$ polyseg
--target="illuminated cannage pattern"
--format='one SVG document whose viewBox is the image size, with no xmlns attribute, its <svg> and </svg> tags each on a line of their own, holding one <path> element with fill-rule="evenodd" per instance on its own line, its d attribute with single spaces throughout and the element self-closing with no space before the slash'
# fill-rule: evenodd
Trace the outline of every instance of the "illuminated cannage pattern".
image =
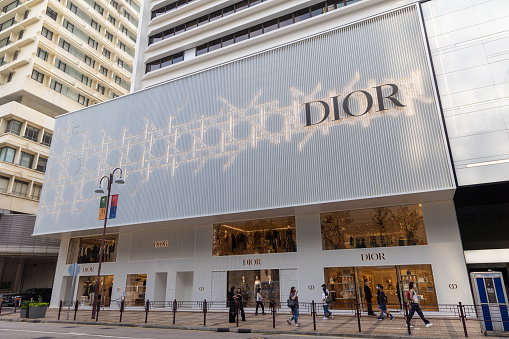
<svg viewBox="0 0 509 339">
<path fill-rule="evenodd" d="M 212 158 L 224 159 L 224 172 L 234 165 L 236 157 L 244 151 L 256 148 L 259 142 L 266 141 L 276 144 L 298 140 L 298 150 L 305 148 L 312 135 L 316 133 L 327 135 L 330 130 L 344 124 L 368 127 L 371 119 L 402 114 L 412 115 L 415 111 L 413 106 L 418 102 L 432 103 L 433 99 L 425 95 L 423 80 L 419 71 L 414 71 L 409 78 L 396 80 L 391 79 L 378 83 L 371 79 L 364 88 L 356 86 L 360 80 L 359 74 L 355 75 L 348 84 L 339 90 L 332 88 L 327 96 L 322 97 L 324 92 L 319 82 L 311 93 L 304 93 L 296 88 L 291 88 L 292 105 L 281 107 L 278 101 L 260 102 L 262 89 L 255 95 L 246 107 L 237 107 L 222 96 L 217 99 L 227 104 L 228 110 L 218 112 L 212 116 L 197 118 L 191 117 L 186 123 L 176 124 L 174 120 L 186 103 L 184 102 L 179 110 L 170 115 L 168 125 L 156 126 L 145 117 L 143 126 L 133 126 L 125 127 L 120 137 L 113 139 L 104 131 L 101 140 L 95 143 L 91 142 L 88 130 L 74 131 L 69 125 L 64 128 L 56 128 L 53 138 L 53 145 L 61 145 L 52 147 L 51 164 L 52 170 L 46 174 L 45 185 L 46 193 L 40 203 L 38 214 L 41 217 L 55 213 L 57 222 L 60 212 L 80 212 L 91 199 L 97 198 L 92 189 L 83 189 L 87 183 L 93 183 L 93 188 L 104 174 L 109 173 L 116 167 L 120 167 L 126 172 L 126 182 L 135 174 L 138 181 L 130 193 L 134 196 L 141 185 L 148 180 L 155 169 L 164 168 L 173 176 L 183 164 L 192 163 L 196 173 Z M 364 90 L 377 97 L 373 87 L 394 82 L 399 88 L 398 99 L 406 105 L 402 108 L 396 108 L 390 104 L 390 109 L 383 112 L 377 112 L 376 102 L 368 113 L 359 117 L 346 116 L 342 111 L 341 120 L 334 121 L 331 116 L 322 123 L 306 127 L 304 123 L 303 103 L 315 100 L 330 100 L 329 97 L 339 96 L 341 101 L 351 91 Z M 220 131 L 221 135 L 218 142 L 211 144 L 207 143 L 204 136 L 212 128 Z M 235 137 L 234 130 L 239 123 L 248 124 L 248 136 L 242 139 Z M 359 95 L 360 100 L 350 98 L 352 112 L 362 112 L 367 105 Z M 270 126 L 266 121 L 275 116 L 283 122 L 279 130 L 273 131 L 274 126 Z M 191 146 L 185 149 L 177 147 L 177 141 L 182 137 L 191 138 Z M 120 154 L 120 160 L 114 165 L 108 164 L 108 158 L 114 151 Z M 63 193 L 68 187 L 74 191 L 74 199 L 64 199 Z M 154 143 L 164 143 L 165 153 L 153 151 Z M 72 140 L 79 134 L 82 138 L 81 146 L 71 145 Z M 90 168 L 88 164 L 88 159 L 93 156 L 97 159 Z M 132 151 L 135 146 L 143 150 L 141 155 Z M 78 171 L 72 166 L 77 160 L 80 165 Z"/>
</svg>

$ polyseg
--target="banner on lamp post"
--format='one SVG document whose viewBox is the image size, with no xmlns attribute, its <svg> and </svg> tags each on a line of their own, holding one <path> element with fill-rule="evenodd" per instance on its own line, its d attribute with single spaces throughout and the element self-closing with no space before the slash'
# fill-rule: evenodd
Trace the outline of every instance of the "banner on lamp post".
<svg viewBox="0 0 509 339">
<path fill-rule="evenodd" d="M 111 196 L 111 201 L 110 208 L 109 219 L 111 219 L 116 218 L 116 214 L 118 201 L 118 194 Z"/>
<path fill-rule="evenodd" d="M 103 196 L 102 198 L 101 196 L 100 203 L 99 216 L 99 220 L 103 220 L 106 218 L 107 202 L 107 196 Z"/>
</svg>

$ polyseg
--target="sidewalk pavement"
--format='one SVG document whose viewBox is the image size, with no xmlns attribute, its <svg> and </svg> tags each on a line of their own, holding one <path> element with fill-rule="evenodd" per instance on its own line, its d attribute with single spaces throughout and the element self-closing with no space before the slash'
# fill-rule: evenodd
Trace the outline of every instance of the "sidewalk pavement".
<svg viewBox="0 0 509 339">
<path fill-rule="evenodd" d="M 65 320 L 67 316 L 67 308 L 62 309 L 60 321 L 58 318 L 58 309 L 48 309 L 46 317 L 42 319 L 32 319 L 20 320 L 19 312 L 13 313 L 13 308 L 4 308 L 0 317 L 0 321 L 33 321 L 38 322 L 92 324 L 114 326 L 127 326 L 161 328 L 171 328 L 193 330 L 225 331 L 247 333 L 286 334 L 293 334 L 327 336 L 338 336 L 384 338 L 409 337 L 403 315 L 395 313 L 396 318 L 393 322 L 388 319 L 379 322 L 376 317 L 364 315 L 361 318 L 361 333 L 359 331 L 357 318 L 352 314 L 338 314 L 332 319 L 322 320 L 323 315 L 316 314 L 316 332 L 313 327 L 313 317 L 309 314 L 303 314 L 299 315 L 300 328 L 287 324 L 287 320 L 290 316 L 289 311 L 284 309 L 278 311 L 275 319 L 276 327 L 273 329 L 273 316 L 269 313 L 256 316 L 247 309 L 245 322 L 239 321 L 239 327 L 234 323 L 228 323 L 228 312 L 209 311 L 206 316 L 206 326 L 204 326 L 204 314 L 196 310 L 179 310 L 176 314 L 175 326 L 173 323 L 173 313 L 169 311 L 154 309 L 148 313 L 148 320 L 145 324 L 145 313 L 143 309 L 127 310 L 123 313 L 122 323 L 119 322 L 120 314 L 119 310 L 100 310 L 98 321 L 91 319 L 91 309 L 78 309 L 76 321 L 72 320 L 75 312 L 71 309 L 69 320 Z M 428 318 L 434 325 L 427 329 L 422 321 L 417 317 L 412 320 L 413 325 L 412 336 L 422 338 L 458 338 L 465 337 L 462 323 L 459 317 L 439 318 Z M 479 338 L 484 337 L 480 329 L 480 323 L 476 320 L 468 320 L 466 324 L 469 338 Z"/>
</svg>

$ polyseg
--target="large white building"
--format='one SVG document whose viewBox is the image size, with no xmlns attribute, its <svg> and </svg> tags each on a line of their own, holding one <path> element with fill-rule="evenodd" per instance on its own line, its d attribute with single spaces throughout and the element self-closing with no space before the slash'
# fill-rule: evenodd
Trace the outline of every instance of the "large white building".
<svg viewBox="0 0 509 339">
<path fill-rule="evenodd" d="M 45 173 L 52 139 L 55 116 L 73 111 L 129 93 L 138 22 L 139 1 L 89 0 L 52 0 L 36 1 L 15 0 L 3 2 L 0 17 L 0 230 L 0 293 L 13 292 L 33 287 L 51 287 L 59 248 L 58 240 L 31 239 Z"/>
<path fill-rule="evenodd" d="M 458 183 L 471 182 L 471 171 L 462 171 L 457 154 L 469 146 L 445 132 L 460 123 L 468 125 L 470 121 L 455 109 L 465 88 L 476 89 L 476 78 L 458 72 L 472 67 L 460 51 L 503 35 L 503 23 L 492 23 L 507 14 L 507 5 L 500 1 L 475 2 L 436 0 L 426 2 L 365 0 L 359 1 L 175 1 L 145 2 L 140 13 L 140 34 L 133 86 L 139 92 L 57 118 L 54 137 L 35 234 L 62 238 L 52 305 L 70 294 L 71 280 L 67 272 L 68 265 L 79 262 L 83 271 L 73 298 L 90 301 L 99 248 L 102 222 L 98 220 L 99 198 L 93 193 L 101 177 L 119 166 L 125 173 L 125 185 L 113 185 L 113 194 L 119 194 L 116 218 L 108 220 L 106 257 L 101 294 L 105 303 L 122 298 L 137 306 L 145 300 L 225 300 L 228 287 L 240 286 L 250 302 L 258 285 L 266 297 L 285 301 L 291 285 L 299 288 L 301 301 L 319 300 L 319 286 L 326 282 L 338 308 L 362 298 L 364 281 L 384 285 L 391 304 L 401 302 L 409 281 L 416 281 L 423 306 L 436 310 L 435 304 L 473 303 L 453 197 Z M 474 108 L 485 99 L 477 96 L 467 103 Z M 468 24 L 459 12 L 474 13 Z"/>
</svg>

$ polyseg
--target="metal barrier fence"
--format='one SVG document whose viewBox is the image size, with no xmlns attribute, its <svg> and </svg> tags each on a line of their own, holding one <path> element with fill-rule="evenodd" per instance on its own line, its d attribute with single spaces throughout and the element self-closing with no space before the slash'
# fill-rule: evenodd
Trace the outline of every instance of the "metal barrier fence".
<svg viewBox="0 0 509 339">
<path fill-rule="evenodd" d="M 218 301 L 176 301 L 153 301 L 147 300 L 143 304 L 122 300 L 111 303 L 109 312 L 118 312 L 118 322 L 122 322 L 124 314 L 129 313 L 136 314 L 137 319 L 148 323 L 150 313 L 165 314 L 172 314 L 166 319 L 175 325 L 179 314 L 203 314 L 203 326 L 207 326 L 207 316 L 211 313 L 231 313 L 235 320 L 236 326 L 239 327 L 239 319 L 244 311 L 246 304 L 238 302 Z M 431 305 L 440 312 L 424 311 L 429 313 L 428 320 L 433 321 L 458 321 L 461 325 L 462 331 L 461 335 L 468 337 L 470 330 L 477 333 L 481 333 L 481 322 L 490 321 L 488 322 L 509 326 L 509 311 L 506 306 L 501 306 L 501 311 L 499 315 L 487 315 L 485 306 L 477 305 L 463 305 L 461 302 L 457 304 L 443 304 Z M 335 317 L 346 318 L 348 322 L 357 325 L 355 331 L 362 332 L 362 320 L 373 319 L 372 315 L 368 317 L 361 309 L 361 304 L 357 303 L 342 304 L 340 310 L 331 308 Z M 303 316 L 310 316 L 313 330 L 317 331 L 317 316 L 323 313 L 323 303 L 310 302 L 299 302 L 299 313 Z M 267 314 L 271 315 L 271 327 L 275 329 L 277 324 L 275 316 L 290 314 L 290 310 L 284 302 L 271 301 L 262 303 L 268 307 Z M 399 305 L 386 305 L 390 312 L 398 317 L 405 319 L 405 332 L 411 335 L 413 331 L 413 327 L 408 320 L 411 307 L 404 303 L 403 308 Z M 61 310 L 71 307 L 73 314 L 73 319 L 76 320 L 78 310 L 89 312 L 90 308 L 82 307 L 77 299 L 76 301 L 60 301 L 57 320 L 61 320 Z M 102 312 L 107 306 L 98 302 L 97 311 L 93 320 L 98 321 Z M 467 322 L 473 322 L 478 326 L 467 326 Z M 2 305 L 0 302 L 0 313 Z M 137 317 L 141 313 L 142 317 Z"/>
</svg>

